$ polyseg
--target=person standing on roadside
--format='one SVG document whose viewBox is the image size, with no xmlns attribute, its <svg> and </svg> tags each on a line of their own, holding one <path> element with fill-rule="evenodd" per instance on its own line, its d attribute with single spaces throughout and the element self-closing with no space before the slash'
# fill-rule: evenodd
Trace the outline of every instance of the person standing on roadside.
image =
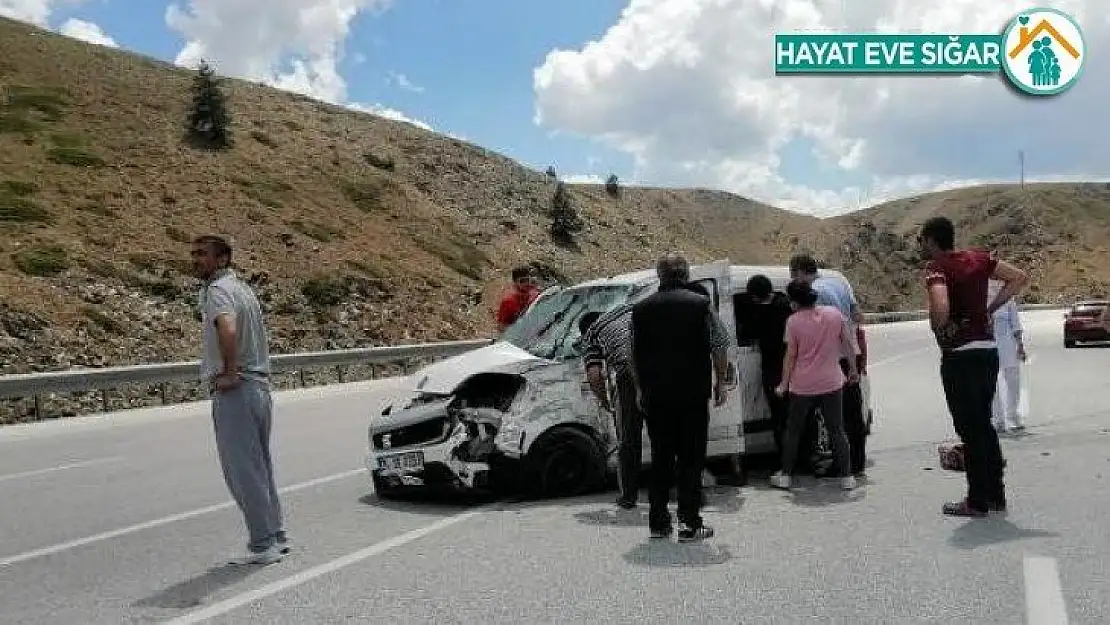
<svg viewBox="0 0 1110 625">
<path fill-rule="evenodd" d="M 244 564 L 269 564 L 280 560 L 289 550 L 287 537 L 283 527 L 282 510 L 275 482 L 270 450 L 273 402 L 271 393 L 268 336 L 259 302 L 252 290 L 231 267 L 232 249 L 225 238 L 206 234 L 194 240 L 190 254 L 195 274 L 203 283 L 199 296 L 199 306 L 203 325 L 202 382 L 207 385 L 212 400 L 212 416 L 218 456 L 226 483 L 244 518 L 249 537 L 246 556 L 237 562 Z"/>
<path fill-rule="evenodd" d="M 1021 386 L 1021 367 L 1027 358 L 1023 339 L 1023 327 L 1020 317 L 1020 311 L 1014 298 L 1012 298 L 993 314 L 993 331 L 999 355 L 1000 373 L 992 406 L 993 424 L 999 434 L 1018 434 L 1024 431 L 1023 416 L 1020 412 Z M 989 283 L 989 300 L 994 298 L 1001 288 L 1001 283 L 992 279 Z"/>
<path fill-rule="evenodd" d="M 682 256 L 669 253 L 657 263 L 658 292 L 633 305 L 631 320 L 631 354 L 637 391 L 647 424 L 652 456 L 649 525 L 652 537 L 665 539 L 673 531 L 671 515 L 668 508 L 671 483 L 676 481 L 678 493 L 679 540 L 685 542 L 711 537 L 715 533 L 699 516 L 702 503 L 701 481 L 707 450 L 710 397 L 720 406 L 727 400 L 726 384 L 730 382 L 727 354 L 728 340 L 709 299 L 687 288 L 690 266 Z"/>
<path fill-rule="evenodd" d="M 582 336 L 583 360 L 590 388 L 604 410 L 613 414 L 618 439 L 619 477 L 620 492 L 616 504 L 625 509 L 635 508 L 638 502 L 640 473 L 642 468 L 642 431 L 644 423 L 644 414 L 638 402 L 635 382 L 632 371 L 631 352 L 631 306 L 623 304 L 605 313 L 591 312 L 584 314 L 579 323 Z M 605 365 L 613 376 L 616 394 L 616 406 L 610 402 L 604 371 Z"/>
<path fill-rule="evenodd" d="M 991 410 L 999 372 L 999 356 L 993 332 L 992 316 L 1028 284 L 1028 275 L 1017 267 L 998 259 L 988 251 L 975 249 L 955 250 L 955 226 L 946 217 L 932 217 L 924 223 L 918 237 L 921 255 L 925 262 L 924 281 L 927 292 L 930 326 L 941 352 L 940 375 L 953 426 L 965 448 L 967 493 L 963 500 L 945 503 L 941 508 L 944 515 L 967 517 L 984 517 L 991 511 L 1004 511 L 1007 506 L 1003 478 L 1004 465 L 998 435 L 991 423 Z M 999 291 L 988 303 L 988 281 L 991 277 L 1003 283 Z"/>
<path fill-rule="evenodd" d="M 805 281 L 817 295 L 816 306 L 835 306 L 847 320 L 851 341 L 840 358 L 839 365 L 846 376 L 853 367 L 862 376 L 866 369 L 866 343 L 863 328 L 863 318 L 851 284 L 845 279 L 838 276 L 820 276 L 816 259 L 803 253 L 792 257 L 789 266 L 792 280 Z M 865 474 L 867 433 L 862 392 L 858 376 L 845 386 L 843 400 L 843 423 L 851 448 L 850 465 L 849 470 L 851 475 L 861 477 Z"/>
<path fill-rule="evenodd" d="M 501 297 L 496 315 L 498 333 L 502 333 L 518 319 L 529 307 L 539 294 L 538 286 L 530 268 L 526 266 L 518 266 L 511 271 L 512 284 Z"/>
<path fill-rule="evenodd" d="M 780 383 L 774 391 L 781 397 L 789 393 L 787 426 L 783 444 L 782 469 L 771 476 L 771 486 L 789 490 L 803 429 L 813 408 L 819 408 L 822 412 L 835 457 L 835 465 L 840 472 L 842 489 L 850 491 L 858 484 L 849 469 L 850 444 L 844 428 L 843 415 L 844 386 L 857 378 L 854 363 L 849 362 L 847 375 L 842 371 L 840 363 L 843 352 L 852 346 L 851 333 L 846 319 L 836 307 L 816 304 L 818 295 L 805 280 L 794 280 L 787 286 L 787 294 L 795 311 L 786 322 L 787 349 Z"/>
</svg>

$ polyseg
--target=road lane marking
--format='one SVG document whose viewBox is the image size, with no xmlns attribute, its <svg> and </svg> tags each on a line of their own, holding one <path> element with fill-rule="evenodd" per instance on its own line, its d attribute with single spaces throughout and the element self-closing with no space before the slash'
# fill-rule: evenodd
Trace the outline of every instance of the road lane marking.
<svg viewBox="0 0 1110 625">
<path fill-rule="evenodd" d="M 1023 563 L 1024 573 L 1027 625 L 1068 625 L 1068 619 L 1055 558 L 1032 556 L 1026 556 Z"/>
<path fill-rule="evenodd" d="M 233 507 L 235 503 L 229 500 L 223 503 L 204 507 L 124 527 L 7 557 L 0 559 L 0 568 L 98 542 L 181 521 Z M 277 492 L 284 494 L 310 488 L 365 473 L 364 467 L 326 476 L 308 481 L 279 488 Z"/>
<path fill-rule="evenodd" d="M 252 590 L 228 598 L 206 607 L 162 623 L 162 625 L 193 625 L 229 613 L 236 609 L 360 562 L 374 556 L 417 540 L 423 537 L 442 530 L 495 508 L 499 505 L 495 503 L 479 507 L 475 509 L 445 518 L 431 524 L 374 544 L 364 548 Z"/>
<path fill-rule="evenodd" d="M 71 469 L 89 466 L 122 460 L 123 456 L 115 456 L 70 463 L 53 467 L 27 471 L 4 475 L 0 475 L 0 482 L 30 477 Z"/>
<path fill-rule="evenodd" d="M 935 348 L 931 346 L 899 353 L 894 356 L 888 357 L 875 362 L 866 364 L 868 369 L 900 360 L 910 356 L 934 350 Z"/>
</svg>

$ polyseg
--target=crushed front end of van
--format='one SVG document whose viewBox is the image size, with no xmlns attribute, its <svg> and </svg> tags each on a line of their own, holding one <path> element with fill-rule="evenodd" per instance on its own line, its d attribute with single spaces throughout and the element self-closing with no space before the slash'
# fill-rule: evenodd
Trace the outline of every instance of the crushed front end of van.
<svg viewBox="0 0 1110 625">
<path fill-rule="evenodd" d="M 605 459 L 613 437 L 603 431 L 587 398 L 582 398 L 583 375 L 575 363 L 540 359 L 507 343 L 499 343 L 429 366 L 417 374 L 418 383 L 388 405 L 372 421 L 369 427 L 369 452 L 366 462 L 376 492 L 384 498 L 407 491 L 442 490 L 457 492 L 500 492 L 529 486 L 528 481 L 544 481 L 536 472 L 546 470 L 529 461 L 539 456 L 528 453 L 539 437 L 541 443 L 554 432 L 570 428 L 588 443 L 578 440 L 578 457 L 567 459 L 570 471 L 562 470 L 566 480 L 589 483 L 598 479 L 589 473 L 605 473 Z"/>
</svg>

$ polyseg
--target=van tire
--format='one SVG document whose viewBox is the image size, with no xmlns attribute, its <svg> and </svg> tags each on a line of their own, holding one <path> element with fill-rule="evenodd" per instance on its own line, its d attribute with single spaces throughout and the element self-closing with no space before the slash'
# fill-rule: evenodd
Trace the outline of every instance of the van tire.
<svg viewBox="0 0 1110 625">
<path fill-rule="evenodd" d="M 398 493 L 396 489 L 385 485 L 384 480 L 380 479 L 377 475 L 372 475 L 372 483 L 376 497 L 383 500 L 394 500 L 398 498 Z"/>
<path fill-rule="evenodd" d="M 598 443 L 583 431 L 569 427 L 557 427 L 547 432 L 534 444 L 526 462 L 526 489 L 537 495 L 547 497 L 567 497 L 576 496 L 604 489 L 607 479 L 606 464 Z"/>
</svg>

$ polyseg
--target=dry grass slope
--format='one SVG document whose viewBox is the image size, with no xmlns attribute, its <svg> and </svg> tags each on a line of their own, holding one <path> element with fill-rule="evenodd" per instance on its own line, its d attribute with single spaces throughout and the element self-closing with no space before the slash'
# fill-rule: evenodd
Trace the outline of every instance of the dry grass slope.
<svg viewBox="0 0 1110 625">
<path fill-rule="evenodd" d="M 274 328 L 273 349 L 278 352 L 474 337 L 492 332 L 491 310 L 510 266 L 533 260 L 552 275 L 571 280 L 641 268 L 666 249 L 683 249 L 695 261 L 727 256 L 737 262 L 784 262 L 793 250 L 809 247 L 853 277 L 868 309 L 918 307 L 915 269 L 908 244 L 913 226 L 932 213 L 952 214 L 977 242 L 994 244 L 1035 270 L 1035 298 L 1080 294 L 1103 285 L 1109 190 L 1102 185 L 962 190 L 904 200 L 846 217 L 822 221 L 718 191 L 624 187 L 619 198 L 610 197 L 602 186 L 572 185 L 569 193 L 585 224 L 574 250 L 553 245 L 547 232 L 553 180 L 489 150 L 421 129 L 242 81 L 225 80 L 233 121 L 234 148 L 222 154 L 195 150 L 181 141 L 193 73 L 152 59 L 84 43 L 0 18 L 0 289 L 0 373 L 195 358 L 199 332 L 193 315 L 196 285 L 187 275 L 187 241 L 201 232 L 230 234 L 238 251 L 235 260 L 259 290 Z M 138 390 L 125 397 L 130 404 L 147 402 Z"/>
</svg>

